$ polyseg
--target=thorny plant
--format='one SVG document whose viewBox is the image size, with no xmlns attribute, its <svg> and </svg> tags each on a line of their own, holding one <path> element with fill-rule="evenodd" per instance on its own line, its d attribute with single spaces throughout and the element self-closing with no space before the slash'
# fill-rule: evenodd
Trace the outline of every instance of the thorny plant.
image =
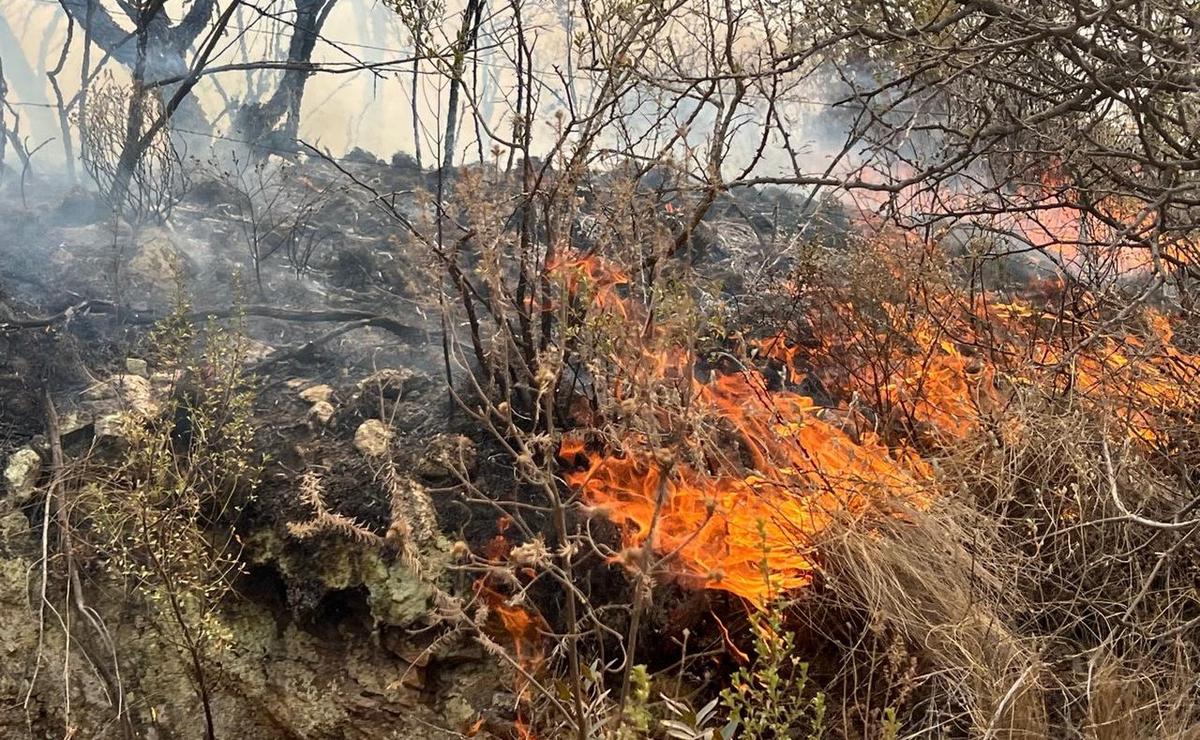
<svg viewBox="0 0 1200 740">
<path fill-rule="evenodd" d="M 869 264 L 879 294 L 843 302 L 846 286 L 836 280 L 813 316 L 779 328 L 784 376 L 837 377 L 827 401 L 781 427 L 875 442 L 876 463 L 896 452 L 912 465 L 900 470 L 937 492 L 936 505 L 878 518 L 869 538 L 858 520 L 829 522 L 820 548 L 792 548 L 820 584 L 796 575 L 835 618 L 811 626 L 856 659 L 888 640 L 858 640 L 874 630 L 889 633 L 924 659 L 920 669 L 896 671 L 910 702 L 899 710 L 940 731 L 1012 736 L 1181 734 L 1195 728 L 1186 668 L 1195 664 L 1196 601 L 1189 592 L 1195 444 L 1192 400 L 1124 367 L 1168 376 L 1176 388 L 1195 379 L 1195 359 L 1177 346 L 1142 309 L 1173 291 L 1185 311 L 1195 307 L 1197 92 L 1194 8 L 1177 0 L 1099 4 L 990 0 L 959 5 L 842 2 L 825 7 L 746 1 L 589 2 L 569 11 L 565 70 L 553 67 L 561 88 L 536 76 L 538 27 L 520 1 L 488 12 L 487 27 L 517 73 L 503 127 L 493 127 L 464 75 L 482 27 L 484 3 L 468 3 L 456 38 L 429 60 L 451 83 L 441 163 L 453 163 L 460 97 L 475 120 L 476 146 L 491 138 L 495 168 L 481 167 L 455 182 L 440 172 L 431 223 L 416 224 L 394 210 L 442 277 L 446 368 L 455 398 L 513 461 L 519 495 L 503 501 L 462 475 L 468 498 L 494 507 L 523 539 L 501 568 L 516 599 L 534 581 L 552 581 L 561 599 L 543 628 L 566 688 L 555 692 L 524 671 L 541 700 L 547 732 L 588 736 L 640 725 L 639 642 L 655 588 L 678 571 L 694 539 L 656 549 L 681 472 L 740 473 L 755 447 L 731 442 L 729 429 L 693 394 L 707 339 L 744 378 L 758 372 L 722 342 L 736 339 L 688 271 L 707 218 L 723 198 L 768 183 L 796 188 L 812 204 L 824 192 L 845 193 L 852 206 L 912 229 L 927 243 L 967 245 L 966 291 L 948 293 L 913 265 Z M 604 512 L 563 481 L 580 455 L 602 450 L 617 460 L 645 459 L 650 506 L 625 521 L 643 527 L 642 546 L 616 546 L 597 521 Z M 1013 251 L 1034 251 L 1059 268 L 1052 301 L 995 304 L 996 285 L 977 267 Z M 625 604 L 600 604 L 578 566 L 587 557 L 625 564 L 634 592 Z M 847 662 L 841 694 L 875 707 L 875 654 Z M 820 147 L 815 165 L 798 133 L 812 104 L 845 137 Z M 615 711 L 596 713 L 594 687 L 585 648 L 616 687 Z M 838 721 L 895 734 L 898 714 L 861 717 L 848 705 Z M 549 99 L 561 106 L 542 158 L 531 147 Z M 567 426 L 588 430 L 583 452 L 558 460 Z M 733 573 L 692 568 L 691 580 L 732 588 Z M 815 334 L 825 365 L 789 356 Z M 714 497 L 701 497 L 700 530 L 719 515 Z M 402 8 L 410 27 L 427 31 L 428 18 Z M 823 272 L 827 278 L 863 255 L 854 251 Z M 1026 311 L 1027 332 L 998 336 Z M 1128 261 L 1146 269 L 1126 282 Z M 648 363 L 677 351 L 683 362 Z M 194 85 L 212 45 L 188 77 Z M 138 23 L 143 52 L 150 24 Z M 318 521 L 320 496 L 308 494 Z"/>
</svg>

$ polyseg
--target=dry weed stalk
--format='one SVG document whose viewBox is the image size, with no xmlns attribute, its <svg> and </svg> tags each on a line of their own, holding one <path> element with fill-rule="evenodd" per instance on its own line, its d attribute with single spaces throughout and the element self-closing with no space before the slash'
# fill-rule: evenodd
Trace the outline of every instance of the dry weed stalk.
<svg viewBox="0 0 1200 740">
<path fill-rule="evenodd" d="M 304 539 L 327 533 L 339 535 L 363 545 L 383 545 L 384 539 L 353 519 L 329 510 L 324 502 L 323 495 L 323 487 L 319 475 L 312 471 L 305 471 L 298 482 L 300 499 L 314 510 L 313 518 L 305 522 L 289 522 L 287 526 L 290 534 L 299 539 Z"/>
</svg>

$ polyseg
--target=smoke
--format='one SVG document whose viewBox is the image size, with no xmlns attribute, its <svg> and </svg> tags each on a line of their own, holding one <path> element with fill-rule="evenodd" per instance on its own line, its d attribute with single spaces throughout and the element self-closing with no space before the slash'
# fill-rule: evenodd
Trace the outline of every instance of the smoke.
<svg viewBox="0 0 1200 740">
<path fill-rule="evenodd" d="M 330 71 L 311 75 L 304 90 L 298 138 L 340 156 L 360 147 L 388 160 L 395 153 L 415 154 L 411 65 L 413 42 L 396 13 L 384 4 L 365 0 L 339 0 L 333 7 L 311 59 Z M 733 143 L 724 160 L 731 173 L 754 163 L 753 175 L 769 177 L 793 171 L 797 162 L 813 172 L 822 172 L 840 147 L 843 124 L 827 114 L 832 75 L 798 76 L 792 88 L 779 95 L 769 121 L 767 104 L 759 91 L 752 92 L 734 126 Z M 0 54 L 10 86 L 10 102 L 21 116 L 22 130 L 34 139 L 60 138 L 52 86 L 43 71 L 55 67 L 67 36 L 66 14 L 54 0 L 11 0 L 0 7 Z M 479 50 L 468 59 L 466 69 L 470 89 L 458 135 L 457 161 L 490 160 L 491 136 L 512 137 L 517 76 L 511 40 L 487 18 L 481 27 Z M 564 63 L 572 30 L 571 15 L 553 7 L 529 7 L 526 24 L 537 31 L 533 57 L 536 105 L 531 135 L 534 152 L 549 150 L 556 140 L 554 113 L 569 108 L 585 110 L 596 92 L 594 75 Z M 277 71 L 235 69 L 206 76 L 192 92 L 211 128 L 189 120 L 175 120 L 173 129 L 188 140 L 188 153 L 203 159 L 208 149 L 222 150 L 263 141 L 245 142 L 233 124 L 239 105 L 268 98 L 284 73 Z M 210 66 L 285 60 L 294 6 L 285 0 L 268 0 L 239 9 Z M 715 124 L 716 110 L 710 103 L 677 106 L 664 121 L 660 101 L 642 90 L 633 90 L 622 103 L 628 140 L 641 142 L 645 155 L 674 128 L 686 125 L 690 131 L 678 148 L 704 148 Z M 439 148 L 447 102 L 447 81 L 432 62 L 422 63 L 415 95 L 426 162 Z M 58 80 L 68 105 L 81 88 L 82 33 L 77 24 Z M 445 9 L 445 22 L 432 30 L 430 44 L 441 47 L 453 42 L 464 0 L 452 0 Z M 102 76 L 122 85 L 129 81 L 129 70 L 93 44 L 90 63 L 104 62 Z M 59 140 L 38 154 L 38 165 L 62 169 L 65 149 Z M 170 0 L 166 12 L 172 23 L 181 18 L 188 7 L 179 0 Z M 127 31 L 132 27 L 113 2 L 99 1 Z M 788 142 L 767 127 L 782 127 L 791 134 Z M 628 143 L 611 137 L 599 145 L 614 147 Z M 349 68 L 366 65 L 372 68 L 348 73 Z M 294 142 L 280 142 L 280 149 L 294 148 Z"/>
</svg>

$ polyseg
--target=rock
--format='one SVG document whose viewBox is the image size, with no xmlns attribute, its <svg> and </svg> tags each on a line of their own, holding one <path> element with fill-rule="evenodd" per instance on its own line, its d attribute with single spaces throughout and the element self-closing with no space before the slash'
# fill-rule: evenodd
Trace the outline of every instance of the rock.
<svg viewBox="0 0 1200 740">
<path fill-rule="evenodd" d="M 423 378 L 413 371 L 406 368 L 386 368 L 371 374 L 358 383 L 358 388 L 361 393 L 376 397 L 381 394 L 384 399 L 396 400 L 402 397 L 406 391 L 413 389 Z"/>
<path fill-rule="evenodd" d="M 65 402 L 60 424 L 64 443 L 77 439 L 82 430 L 89 427 L 97 438 L 120 438 L 125 436 L 127 422 L 147 419 L 159 413 L 162 401 L 171 391 L 170 375 L 157 373 L 147 377 L 130 372 L 113 376 L 86 389 L 77 408 L 71 408 Z M 140 369 L 137 364 L 144 361 L 134 359 L 134 369 Z"/>
<path fill-rule="evenodd" d="M 172 394 L 172 393 L 178 386 L 183 378 L 184 374 L 182 370 L 170 372 L 154 372 L 149 378 L 153 397 L 158 398 L 162 398 Z"/>
<path fill-rule="evenodd" d="M 6 514 L 0 515 L 0 552 L 15 553 L 27 550 L 34 540 L 32 530 L 28 519 L 20 511 L 12 511 Z"/>
<path fill-rule="evenodd" d="M 303 400 L 311 404 L 316 404 L 320 402 L 329 402 L 332 396 L 333 390 L 329 385 L 323 384 L 312 386 L 300 392 L 299 397 Z"/>
<path fill-rule="evenodd" d="M 151 384 L 147 378 L 132 374 L 119 374 L 89 388 L 82 394 L 85 400 L 98 402 L 115 401 L 121 409 L 131 411 L 146 416 L 152 415 L 157 409 Z"/>
<path fill-rule="evenodd" d="M 96 418 L 93 425 L 95 436 L 102 438 L 120 438 L 124 436 L 124 415 L 119 412 L 102 416 Z"/>
<path fill-rule="evenodd" d="M 22 505 L 31 498 L 36 489 L 42 466 L 42 459 L 35 450 L 25 447 L 14 452 L 8 459 L 4 474 L 8 494 L 15 505 Z"/>
<path fill-rule="evenodd" d="M 376 553 L 367 553 L 362 556 L 361 567 L 363 583 L 368 591 L 368 603 L 373 618 L 377 624 L 385 624 L 408 628 L 429 618 L 430 612 L 431 588 L 421 577 L 400 560 L 387 562 Z"/>
<path fill-rule="evenodd" d="M 428 666 L 434 653 L 428 644 L 418 644 L 410 637 L 406 631 L 389 626 L 385 626 L 381 629 L 380 638 L 381 646 L 390 653 L 402 659 L 408 664 L 423 668 Z"/>
<path fill-rule="evenodd" d="M 59 411 L 59 422 L 60 440 L 64 446 L 70 446 L 90 437 L 93 432 L 93 425 L 94 419 L 92 414 L 80 409 L 69 408 L 64 404 Z"/>
<path fill-rule="evenodd" d="M 144 359 L 131 357 L 125 360 L 126 371 L 131 375 L 147 378 L 150 376 L 148 364 Z"/>
<path fill-rule="evenodd" d="M 126 276 L 131 288 L 147 292 L 160 299 L 169 298 L 176 290 L 176 275 L 193 276 L 196 271 L 183 246 L 177 243 L 177 236 L 162 228 L 154 227 L 145 229 L 140 233 L 140 237 L 126 266 Z"/>
<path fill-rule="evenodd" d="M 396 152 L 391 159 L 391 166 L 396 169 L 402 170 L 408 172 L 418 172 L 420 169 L 417 164 L 415 159 L 410 155 L 404 152 Z"/>
<path fill-rule="evenodd" d="M 274 346 L 250 337 L 243 337 L 240 341 L 243 358 L 243 361 L 248 364 L 253 364 L 266 359 L 276 351 Z"/>
<path fill-rule="evenodd" d="M 327 425 L 335 414 L 335 408 L 328 401 L 320 400 L 313 404 L 309 411 L 309 418 L 314 419 L 322 425 Z M 357 434 L 356 436 L 356 445 L 357 443 Z"/>
<path fill-rule="evenodd" d="M 476 451 L 474 442 L 465 436 L 456 434 L 436 434 L 425 448 L 423 456 L 416 462 L 415 471 L 421 477 L 432 479 L 454 477 L 454 470 L 470 475 L 476 469 Z"/>
<path fill-rule="evenodd" d="M 382 457 L 387 454 L 394 434 L 384 423 L 376 419 L 371 419 L 360 425 L 355 434 L 354 445 L 364 456 L 371 458 Z"/>
<path fill-rule="evenodd" d="M 355 147 L 343 156 L 343 161 L 363 164 L 367 164 L 379 166 L 385 166 L 385 162 L 374 154 L 360 147 Z"/>
</svg>

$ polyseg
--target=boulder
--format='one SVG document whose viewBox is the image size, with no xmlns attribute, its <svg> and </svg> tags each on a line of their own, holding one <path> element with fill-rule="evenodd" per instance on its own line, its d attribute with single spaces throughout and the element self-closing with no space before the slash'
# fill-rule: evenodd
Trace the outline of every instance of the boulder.
<svg viewBox="0 0 1200 740">
<path fill-rule="evenodd" d="M 327 425 L 335 414 L 335 409 L 332 404 L 327 401 L 321 400 L 313 404 L 310 409 L 308 416 L 322 425 Z"/>
<path fill-rule="evenodd" d="M 299 397 L 303 400 L 311 404 L 315 404 L 321 402 L 329 402 L 333 394 L 333 390 L 329 385 L 323 384 L 315 385 L 305 389 L 299 393 Z"/>
<path fill-rule="evenodd" d="M 156 412 L 158 406 L 155 400 L 150 380 L 139 375 L 129 374 L 118 374 L 87 389 L 83 395 L 84 401 L 115 404 L 118 409 L 148 416 Z"/>
<path fill-rule="evenodd" d="M 131 357 L 126 359 L 125 364 L 127 373 L 144 378 L 148 378 L 150 374 L 148 364 L 144 359 Z"/>
<path fill-rule="evenodd" d="M 36 490 L 42 467 L 42 460 L 39 454 L 31 448 L 27 447 L 18 450 L 9 456 L 4 473 L 4 478 L 8 494 L 13 504 L 19 506 L 27 502 L 33 495 Z"/>
<path fill-rule="evenodd" d="M 380 396 L 389 400 L 396 400 L 402 397 L 407 391 L 412 390 L 424 380 L 420 375 L 406 368 L 387 368 L 376 371 L 358 383 L 359 392 L 376 399 Z"/>
</svg>

